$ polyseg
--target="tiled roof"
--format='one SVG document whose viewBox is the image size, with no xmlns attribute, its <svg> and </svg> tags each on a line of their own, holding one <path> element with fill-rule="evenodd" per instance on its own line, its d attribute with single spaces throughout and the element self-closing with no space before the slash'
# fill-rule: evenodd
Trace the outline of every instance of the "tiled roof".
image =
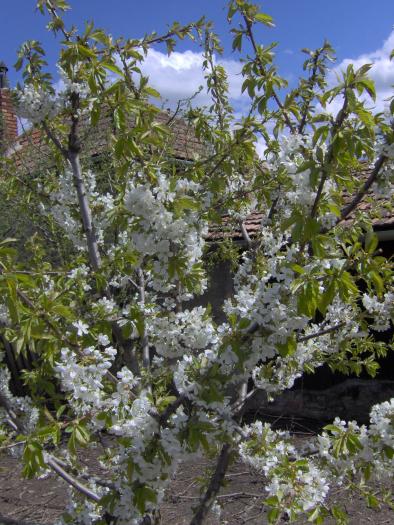
<svg viewBox="0 0 394 525">
<path fill-rule="evenodd" d="M 7 154 L 14 159 L 22 170 L 26 172 L 35 171 L 37 167 L 51 166 L 53 162 L 53 155 L 52 150 L 43 136 L 41 130 L 33 129 L 22 133 L 13 144 L 8 147 Z M 184 120 L 180 118 L 173 118 L 167 113 L 161 112 L 156 115 L 155 121 L 170 128 L 169 141 L 169 152 L 177 159 L 190 160 L 202 155 L 204 151 L 204 145 L 196 138 L 193 128 Z M 80 133 L 82 145 L 82 156 L 90 157 L 104 153 L 109 149 L 110 138 L 114 131 L 113 119 L 109 111 L 102 111 L 97 125 L 91 126 L 88 119 L 82 122 Z"/>
<path fill-rule="evenodd" d="M 376 230 L 389 229 L 394 228 L 394 213 L 393 198 L 387 198 L 381 195 L 376 195 L 371 189 L 346 220 L 342 221 L 343 225 L 349 224 L 355 219 L 357 212 L 363 212 L 369 217 L 373 225 Z M 222 216 L 222 224 L 211 227 L 208 236 L 209 241 L 217 241 L 229 238 L 236 241 L 244 241 L 244 239 L 239 222 L 226 215 Z M 249 236 L 252 238 L 258 233 L 261 227 L 261 221 L 267 214 L 258 211 L 254 211 L 242 222 Z M 364 169 L 360 174 L 360 179 L 365 180 L 370 173 L 370 169 Z M 344 200 L 350 202 L 352 198 L 349 197 Z"/>
</svg>

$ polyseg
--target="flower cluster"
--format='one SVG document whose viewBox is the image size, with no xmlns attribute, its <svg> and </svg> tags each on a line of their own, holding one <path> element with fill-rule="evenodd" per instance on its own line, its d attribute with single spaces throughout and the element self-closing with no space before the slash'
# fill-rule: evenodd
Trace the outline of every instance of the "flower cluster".
<svg viewBox="0 0 394 525">
<path fill-rule="evenodd" d="M 388 330 L 390 327 L 390 323 L 394 318 L 394 293 L 388 292 L 384 294 L 383 300 L 379 300 L 376 296 L 371 296 L 367 294 L 364 294 L 362 299 L 363 305 L 368 313 L 372 316 L 373 322 L 370 326 L 373 330 L 381 332 Z"/>
<path fill-rule="evenodd" d="M 55 369 L 64 390 L 70 392 L 71 400 L 76 411 L 82 414 L 90 412 L 94 406 L 96 410 L 104 405 L 104 395 L 103 391 L 104 387 L 103 380 L 111 366 L 116 355 L 116 350 L 110 346 L 106 346 L 104 351 L 92 347 L 86 347 L 83 351 L 83 357 L 78 359 L 73 351 L 67 348 L 63 348 L 61 352 L 61 359 L 57 364 Z M 79 326 L 80 331 L 84 330 L 84 326 Z"/>
<path fill-rule="evenodd" d="M 195 354 L 217 343 L 217 337 L 215 329 L 206 314 L 206 310 L 200 306 L 190 310 L 186 310 L 180 313 L 170 312 L 165 316 L 158 315 L 150 321 L 148 330 L 151 335 L 151 340 L 158 354 L 168 358 L 181 357 L 185 354 Z"/>
<path fill-rule="evenodd" d="M 43 213 L 50 213 L 58 225 L 78 250 L 86 250 L 86 242 L 83 235 L 79 213 L 77 195 L 73 178 L 73 174 L 71 168 L 66 168 L 63 172 L 58 175 L 56 179 L 56 186 L 49 189 L 49 193 L 51 204 L 50 206 L 42 204 L 42 209 Z M 103 246 L 105 230 L 109 224 L 108 216 L 114 207 L 114 199 L 112 195 L 108 193 L 102 194 L 98 188 L 95 174 L 89 170 L 85 170 L 83 174 L 85 186 L 93 217 L 94 217 L 95 229 L 98 243 Z"/>
<path fill-rule="evenodd" d="M 25 85 L 24 87 L 17 90 L 16 95 L 17 102 L 16 106 L 16 110 L 19 117 L 26 119 L 32 123 L 38 123 L 48 119 L 54 118 L 62 108 L 62 103 L 56 96 L 49 93 L 42 88 L 36 88 L 31 85 Z"/>
<path fill-rule="evenodd" d="M 179 179 L 173 184 L 163 173 L 157 172 L 155 184 L 136 183 L 141 174 L 130 187 L 125 199 L 125 205 L 131 214 L 132 220 L 130 239 L 135 250 L 142 255 L 154 256 L 150 285 L 154 290 L 164 292 L 173 288 L 172 282 L 177 281 L 182 274 L 187 274 L 193 271 L 193 267 L 200 261 L 204 244 L 204 235 L 207 231 L 207 226 L 195 209 L 196 202 L 193 197 L 199 189 L 198 184 L 184 179 Z"/>
<path fill-rule="evenodd" d="M 21 422 L 27 432 L 33 432 L 38 422 L 39 412 L 37 408 L 33 405 L 32 400 L 28 397 L 18 397 L 13 395 L 9 389 L 10 375 L 8 369 L 2 366 L 1 359 L 2 356 L 0 354 L 0 394 L 5 397 L 12 408 L 16 413 L 21 414 Z M 8 416 L 4 408 L 0 404 L 0 426 L 4 422 L 8 420 Z"/>
<path fill-rule="evenodd" d="M 288 433 L 279 431 L 273 431 L 267 423 L 256 422 L 247 429 L 248 440 L 239 446 L 242 459 L 254 469 L 264 475 L 267 479 L 266 489 L 270 506 L 280 508 L 281 512 L 284 512 L 292 517 L 314 508 L 324 502 L 330 488 L 326 474 L 312 461 L 304 460 L 293 444 Z"/>
</svg>

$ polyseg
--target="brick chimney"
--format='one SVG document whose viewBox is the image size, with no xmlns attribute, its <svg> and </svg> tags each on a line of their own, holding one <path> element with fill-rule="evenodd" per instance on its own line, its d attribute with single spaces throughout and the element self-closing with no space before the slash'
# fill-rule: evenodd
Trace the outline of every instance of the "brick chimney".
<svg viewBox="0 0 394 525">
<path fill-rule="evenodd" d="M 11 93 L 8 84 L 7 73 L 8 69 L 4 62 L 0 62 L 0 150 L 6 149 L 8 145 L 12 144 L 16 139 L 18 135 L 17 120 L 14 110 Z"/>
</svg>

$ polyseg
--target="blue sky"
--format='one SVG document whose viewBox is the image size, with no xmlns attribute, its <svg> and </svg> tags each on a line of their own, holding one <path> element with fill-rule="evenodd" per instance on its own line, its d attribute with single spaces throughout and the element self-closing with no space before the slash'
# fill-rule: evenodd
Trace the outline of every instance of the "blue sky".
<svg viewBox="0 0 394 525">
<path fill-rule="evenodd" d="M 257 33 L 260 42 L 278 41 L 277 61 L 281 74 L 291 82 L 297 78 L 303 58 L 299 50 L 303 47 L 313 48 L 321 45 L 324 38 L 328 39 L 337 51 L 338 63 L 376 61 L 376 66 L 372 74 L 378 82 L 381 93 L 387 93 L 394 82 L 394 65 L 387 60 L 388 47 L 394 48 L 394 0 L 377 0 L 373 3 L 367 0 L 267 0 L 263 5 L 263 10 L 273 16 L 276 24 L 274 29 L 263 28 Z M 225 49 L 224 64 L 229 71 L 233 98 L 237 100 L 240 83 L 236 58 L 231 52 L 231 41 L 226 20 L 226 0 L 71 0 L 72 10 L 66 19 L 80 28 L 86 20 L 95 20 L 96 25 L 104 28 L 115 36 L 120 35 L 138 37 L 153 30 L 161 33 L 166 31 L 167 25 L 175 20 L 184 23 L 194 20 L 203 15 L 214 21 L 216 29 L 222 38 Z M 45 30 L 46 19 L 35 13 L 35 0 L 3 0 L 1 12 L 0 47 L 0 58 L 10 66 L 14 63 L 17 48 L 25 39 L 36 39 L 43 42 L 53 72 L 56 59 L 57 44 L 53 36 Z M 152 83 L 163 93 L 170 103 L 178 97 L 184 96 L 201 82 L 199 49 L 189 42 L 182 42 L 177 48 L 178 53 L 169 61 L 159 47 L 150 56 L 146 65 L 146 72 L 150 75 Z M 12 85 L 17 81 L 18 76 L 10 70 L 9 75 Z"/>
</svg>

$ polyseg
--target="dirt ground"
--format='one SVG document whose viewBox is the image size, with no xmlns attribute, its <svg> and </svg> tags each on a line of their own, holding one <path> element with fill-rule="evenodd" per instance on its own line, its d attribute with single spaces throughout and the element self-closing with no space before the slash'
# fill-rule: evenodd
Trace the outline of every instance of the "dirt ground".
<svg viewBox="0 0 394 525">
<path fill-rule="evenodd" d="M 65 508 L 67 496 L 67 490 L 63 481 L 51 475 L 47 478 L 36 480 L 21 480 L 21 471 L 18 460 L 2 454 L 0 458 L 0 525 L 40 525 L 53 524 Z M 240 463 L 235 463 L 226 476 L 226 482 L 218 498 L 222 510 L 220 518 L 216 515 L 212 514 L 207 521 L 207 525 L 262 525 L 266 523 L 264 507 L 261 502 L 264 498 L 264 488 L 261 478 Z M 193 508 L 199 500 L 199 487 L 195 477 L 201 476 L 208 464 L 191 464 L 181 466 L 172 483 L 161 509 L 162 521 L 163 525 L 189 525 Z M 352 498 L 338 490 L 331 495 L 331 500 L 348 512 L 350 516 L 349 525 L 394 525 L 394 512 L 387 507 L 379 511 L 368 508 L 363 498 L 356 496 Z M 90 466 L 94 460 L 86 454 L 83 461 Z M 301 518 L 296 524 L 307 524 L 307 518 Z M 334 525 L 334 521 L 329 520 L 324 523 Z M 300 439 L 306 438 L 300 435 Z M 286 520 L 280 522 L 285 524 Z"/>
</svg>

